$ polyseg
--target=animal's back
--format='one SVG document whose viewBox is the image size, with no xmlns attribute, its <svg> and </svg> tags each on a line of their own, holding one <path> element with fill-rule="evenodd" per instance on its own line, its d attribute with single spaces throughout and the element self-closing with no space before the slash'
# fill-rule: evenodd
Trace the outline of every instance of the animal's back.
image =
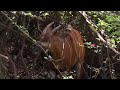
<svg viewBox="0 0 120 90">
<path fill-rule="evenodd" d="M 68 58 L 69 60 L 68 61 L 70 62 L 68 62 L 70 66 L 68 67 L 73 67 L 74 66 L 76 62 L 80 62 L 80 64 L 82 64 L 84 60 L 84 56 L 85 52 L 83 41 L 81 36 L 79 32 L 73 28 L 71 26 L 71 34 L 70 32 L 69 37 L 66 38 L 66 40 L 69 44 L 70 48 L 69 49 L 71 48 L 71 55 L 69 51 L 65 53 L 68 54 Z M 66 52 L 68 49 L 68 47 L 66 47 Z M 71 59 L 69 58 L 72 57 Z"/>
</svg>

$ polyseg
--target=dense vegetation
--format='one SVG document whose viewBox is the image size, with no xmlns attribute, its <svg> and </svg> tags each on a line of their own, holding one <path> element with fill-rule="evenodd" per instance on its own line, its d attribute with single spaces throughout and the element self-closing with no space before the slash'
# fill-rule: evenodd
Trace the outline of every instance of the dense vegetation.
<svg viewBox="0 0 120 90">
<path fill-rule="evenodd" d="M 43 60 L 44 55 L 37 54 L 32 50 L 36 49 L 37 45 L 36 41 L 40 40 L 39 39 L 39 36 L 44 27 L 52 21 L 55 21 L 55 26 L 62 24 L 64 28 L 67 24 L 70 24 L 80 32 L 83 38 L 86 51 L 85 55 L 85 59 L 83 73 L 83 79 L 119 79 L 120 77 L 120 68 L 119 70 L 120 62 L 120 30 L 120 11 L 1 11 L 0 14 L 0 78 L 7 79 L 15 78 L 18 79 L 29 79 L 27 78 L 36 79 L 40 79 L 51 78 L 47 70 L 47 67 Z M 41 51 L 40 47 L 37 48 L 38 52 L 42 52 Z M 64 77 L 67 78 L 69 77 Z"/>
</svg>

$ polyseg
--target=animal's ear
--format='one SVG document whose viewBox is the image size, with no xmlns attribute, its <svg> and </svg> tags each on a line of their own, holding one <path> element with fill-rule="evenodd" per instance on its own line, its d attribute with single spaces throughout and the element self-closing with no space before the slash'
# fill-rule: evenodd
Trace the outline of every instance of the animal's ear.
<svg viewBox="0 0 120 90">
<path fill-rule="evenodd" d="M 66 28 L 65 33 L 67 35 L 69 35 L 70 34 L 72 29 L 70 28 Z"/>
<path fill-rule="evenodd" d="M 43 31 L 43 33 L 45 33 L 52 28 L 50 27 L 55 23 L 53 22 L 52 22 L 46 26 Z"/>
<path fill-rule="evenodd" d="M 62 34 L 62 37 L 65 38 L 71 33 L 71 29 L 70 28 L 66 28 L 66 30 L 65 28 Z"/>
<path fill-rule="evenodd" d="M 64 31 L 63 36 L 66 37 L 71 33 L 72 29 L 73 29 L 71 25 L 67 25 L 66 29 Z"/>
</svg>

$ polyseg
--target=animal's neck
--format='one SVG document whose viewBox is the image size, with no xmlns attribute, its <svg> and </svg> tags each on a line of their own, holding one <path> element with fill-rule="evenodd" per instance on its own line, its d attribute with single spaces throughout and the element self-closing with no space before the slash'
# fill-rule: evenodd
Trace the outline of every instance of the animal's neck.
<svg viewBox="0 0 120 90">
<path fill-rule="evenodd" d="M 56 38 L 51 41 L 51 47 L 49 47 L 49 51 L 53 54 L 53 58 L 55 59 L 62 58 L 62 54 L 64 50 L 63 51 L 64 47 L 64 40 L 61 39 L 56 37 Z"/>
</svg>

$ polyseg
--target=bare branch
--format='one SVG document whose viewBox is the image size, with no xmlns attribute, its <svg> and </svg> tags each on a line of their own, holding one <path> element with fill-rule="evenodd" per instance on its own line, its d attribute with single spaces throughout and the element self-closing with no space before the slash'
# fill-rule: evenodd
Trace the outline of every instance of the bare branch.
<svg viewBox="0 0 120 90">
<path fill-rule="evenodd" d="M 25 43 L 25 38 L 23 36 L 23 42 L 22 46 L 20 50 L 20 53 L 21 59 L 25 68 L 26 73 L 28 76 L 29 79 L 30 77 L 29 72 L 27 66 L 25 62 L 25 59 L 23 57 L 23 51 Z"/>
<path fill-rule="evenodd" d="M 2 57 L 8 60 L 8 57 L 4 55 L 0 54 L 0 57 Z"/>
<path fill-rule="evenodd" d="M 17 79 L 17 69 L 14 62 L 13 61 L 8 53 L 6 49 L 5 48 L 5 52 L 8 57 L 8 58 L 10 61 L 12 65 L 14 73 L 14 78 Z"/>
</svg>

